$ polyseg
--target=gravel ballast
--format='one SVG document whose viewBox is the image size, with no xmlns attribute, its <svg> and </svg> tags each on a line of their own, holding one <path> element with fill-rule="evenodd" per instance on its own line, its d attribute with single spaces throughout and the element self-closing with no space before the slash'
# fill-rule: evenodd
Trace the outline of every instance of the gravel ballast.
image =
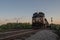
<svg viewBox="0 0 60 40">
<path fill-rule="evenodd" d="M 58 35 L 57 35 L 50 30 L 42 30 L 36 33 L 37 34 L 30 36 L 32 37 L 30 37 L 25 40 L 58 40 Z"/>
</svg>

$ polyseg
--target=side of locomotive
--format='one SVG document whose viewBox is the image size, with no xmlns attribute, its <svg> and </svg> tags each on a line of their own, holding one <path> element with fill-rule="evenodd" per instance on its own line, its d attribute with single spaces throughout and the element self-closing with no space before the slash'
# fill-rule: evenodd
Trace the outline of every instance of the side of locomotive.
<svg viewBox="0 0 60 40">
<path fill-rule="evenodd" d="M 48 22 L 46 18 L 45 19 L 45 14 L 42 12 L 38 12 L 40 13 L 35 12 L 33 15 L 32 20 L 32 28 L 35 29 L 46 28 L 47 25 L 48 27 Z"/>
</svg>

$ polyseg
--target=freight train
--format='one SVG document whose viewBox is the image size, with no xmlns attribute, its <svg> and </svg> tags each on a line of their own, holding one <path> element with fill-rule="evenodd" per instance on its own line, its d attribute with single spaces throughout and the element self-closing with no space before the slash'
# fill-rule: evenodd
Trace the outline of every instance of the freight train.
<svg viewBox="0 0 60 40">
<path fill-rule="evenodd" d="M 49 24 L 46 18 L 45 19 L 45 14 L 42 12 L 35 12 L 32 17 L 32 28 L 35 29 L 44 29 L 48 27 L 49 25 Z"/>
</svg>

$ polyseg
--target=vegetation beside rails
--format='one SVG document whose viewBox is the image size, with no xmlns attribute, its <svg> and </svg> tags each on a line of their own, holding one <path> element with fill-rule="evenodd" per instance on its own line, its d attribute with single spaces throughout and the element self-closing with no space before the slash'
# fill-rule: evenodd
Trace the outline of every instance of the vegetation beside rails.
<svg viewBox="0 0 60 40">
<path fill-rule="evenodd" d="M 27 23 L 6 23 L 8 24 L 4 24 L 0 26 L 0 31 L 3 30 L 9 30 L 12 29 L 10 30 L 15 29 L 31 29 L 32 28 L 31 24 Z"/>
<path fill-rule="evenodd" d="M 58 24 L 51 24 L 50 27 L 51 25 L 51 30 L 60 30 L 60 25 Z"/>
<path fill-rule="evenodd" d="M 52 24 L 50 25 L 51 29 L 50 27 L 51 30 L 55 30 L 55 32 L 60 38 L 60 25 L 58 24 Z"/>
</svg>

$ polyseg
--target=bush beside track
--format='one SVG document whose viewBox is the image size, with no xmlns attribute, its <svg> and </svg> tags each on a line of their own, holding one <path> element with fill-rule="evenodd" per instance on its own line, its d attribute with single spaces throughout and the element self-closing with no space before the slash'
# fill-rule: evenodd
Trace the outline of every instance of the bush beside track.
<svg viewBox="0 0 60 40">
<path fill-rule="evenodd" d="M 16 29 L 31 29 L 32 28 L 31 24 L 27 23 L 8 23 L 0 26 L 0 32 L 1 30 L 5 30 Z"/>
<path fill-rule="evenodd" d="M 54 30 L 60 30 L 60 25 L 58 24 L 51 24 L 50 26 L 51 28 L 49 29 Z"/>
</svg>

